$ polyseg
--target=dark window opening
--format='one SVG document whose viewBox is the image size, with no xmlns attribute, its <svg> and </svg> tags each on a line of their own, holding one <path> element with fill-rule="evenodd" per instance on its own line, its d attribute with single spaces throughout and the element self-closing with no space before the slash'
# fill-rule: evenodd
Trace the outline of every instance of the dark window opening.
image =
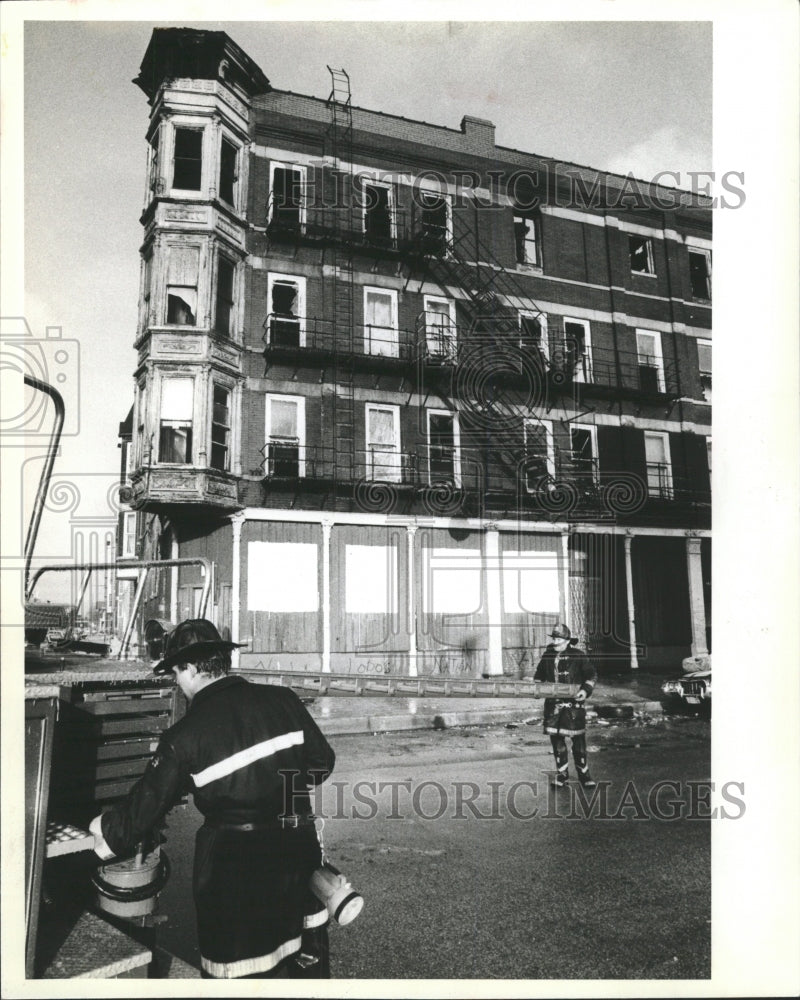
<svg viewBox="0 0 800 1000">
<path fill-rule="evenodd" d="M 455 483 L 456 477 L 456 447 L 455 442 L 454 419 L 452 415 L 442 414 L 430 414 L 429 419 L 429 463 L 431 483 Z"/>
<path fill-rule="evenodd" d="M 542 323 L 538 317 L 522 315 L 520 318 L 520 346 L 523 351 L 539 353 L 541 355 L 546 353 L 547 346 L 544 340 L 544 331 Z"/>
<path fill-rule="evenodd" d="M 598 471 L 596 457 L 594 453 L 593 437 L 591 431 L 585 428 L 573 428 L 571 430 L 571 450 L 573 469 L 578 478 L 596 481 Z"/>
<path fill-rule="evenodd" d="M 196 325 L 196 318 L 193 309 L 193 304 L 196 298 L 196 290 L 169 287 L 167 297 L 167 323 L 177 325 Z"/>
<path fill-rule="evenodd" d="M 389 187 L 366 184 L 364 190 L 364 232 L 369 242 L 379 245 L 389 245 L 392 240 L 392 234 L 390 196 Z"/>
<path fill-rule="evenodd" d="M 159 448 L 159 461 L 166 463 L 187 464 L 192 462 L 192 428 L 190 423 L 175 421 L 162 420 L 160 425 Z"/>
<path fill-rule="evenodd" d="M 189 464 L 192 460 L 192 440 L 193 378 L 166 378 L 162 381 L 161 394 L 159 436 L 159 462 L 181 464 Z"/>
<path fill-rule="evenodd" d="M 211 467 L 223 471 L 229 471 L 229 449 L 231 421 L 230 416 L 230 390 L 214 384 L 213 391 L 213 401 L 211 443 Z"/>
<path fill-rule="evenodd" d="M 295 168 L 275 167 L 273 174 L 273 187 L 271 197 L 271 204 L 270 223 L 281 228 L 299 228 L 301 221 L 302 198 L 303 194 L 301 172 Z"/>
<path fill-rule="evenodd" d="M 585 327 L 580 323 L 565 322 L 565 351 L 566 375 L 579 381 L 587 382 L 591 380 L 590 362 L 589 358 Z"/>
<path fill-rule="evenodd" d="M 527 424 L 525 430 L 525 462 L 526 486 L 529 491 L 533 491 L 540 485 L 542 480 L 548 478 L 550 473 L 548 458 L 548 438 L 546 426 Z"/>
<path fill-rule="evenodd" d="M 184 190 L 201 190 L 203 131 L 198 129 L 175 128 L 175 142 L 173 184 L 174 188 Z"/>
<path fill-rule="evenodd" d="M 655 274 L 654 268 L 652 248 L 652 243 L 649 238 L 631 235 L 629 235 L 629 254 L 631 271 L 635 273 L 648 274 Z"/>
<path fill-rule="evenodd" d="M 232 205 L 234 204 L 234 187 L 236 179 L 237 153 L 237 148 L 223 137 L 221 145 L 219 187 L 219 197 Z"/>
<path fill-rule="evenodd" d="M 217 332 L 227 337 L 231 336 L 231 326 L 233 315 L 233 308 L 234 296 L 233 292 L 234 280 L 234 264 L 225 257 L 219 257 L 218 268 L 215 313 L 215 328 Z"/>
<path fill-rule="evenodd" d="M 709 265 L 709 256 L 703 252 L 696 252 L 689 250 L 689 267 L 692 296 L 698 299 L 709 300 L 711 296 Z"/>
<path fill-rule="evenodd" d="M 277 346 L 286 347 L 299 347 L 301 327 L 299 315 L 299 290 L 296 284 L 288 282 L 276 282 L 272 285 L 270 311 L 270 343 Z"/>
<path fill-rule="evenodd" d="M 421 226 L 421 233 L 423 248 L 426 253 L 441 254 L 445 252 L 447 246 L 448 224 L 448 204 L 447 199 L 440 195 L 427 192 L 420 192 Z"/>
</svg>

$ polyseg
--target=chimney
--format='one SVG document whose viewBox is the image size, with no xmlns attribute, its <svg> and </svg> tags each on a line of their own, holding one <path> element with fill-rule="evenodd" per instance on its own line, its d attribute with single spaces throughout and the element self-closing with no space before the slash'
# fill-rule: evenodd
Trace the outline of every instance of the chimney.
<svg viewBox="0 0 800 1000">
<path fill-rule="evenodd" d="M 477 154 L 490 155 L 494 153 L 495 147 L 495 127 L 494 122 L 470 116 L 463 116 L 461 123 L 461 130 L 465 137 L 468 150 Z"/>
</svg>

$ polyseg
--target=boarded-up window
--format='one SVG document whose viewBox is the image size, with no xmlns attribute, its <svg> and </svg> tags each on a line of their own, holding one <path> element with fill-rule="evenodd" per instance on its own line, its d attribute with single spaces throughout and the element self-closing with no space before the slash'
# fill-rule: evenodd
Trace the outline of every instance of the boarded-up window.
<svg viewBox="0 0 800 1000">
<path fill-rule="evenodd" d="M 366 470 L 368 479 L 399 482 L 401 478 L 401 468 L 399 411 L 397 407 L 383 407 L 366 405 Z"/>
<path fill-rule="evenodd" d="M 503 608 L 506 613 L 551 614 L 558 614 L 560 605 L 558 554 L 553 551 L 516 551 L 508 550 L 503 553 L 502 580 Z"/>
<path fill-rule="evenodd" d="M 177 189 L 197 191 L 201 190 L 203 129 L 176 127 L 175 132 L 174 163 L 173 176 L 173 187 Z"/>
<path fill-rule="evenodd" d="M 167 275 L 167 323 L 178 325 L 196 325 L 198 294 L 199 256 L 199 247 L 173 247 L 169 248 Z"/>
<path fill-rule="evenodd" d="M 423 605 L 426 613 L 439 614 L 478 614 L 482 608 L 482 580 L 483 558 L 479 549 L 467 552 L 444 548 L 425 549 L 426 556 L 423 565 Z"/>
<path fill-rule="evenodd" d="M 398 357 L 397 304 L 396 291 L 366 288 L 364 292 L 364 326 L 365 352 L 369 354 Z"/>
<path fill-rule="evenodd" d="M 396 614 L 398 610 L 398 576 L 397 551 L 395 546 L 363 545 L 345 545 L 345 609 L 346 613 L 369 614 Z"/>
<path fill-rule="evenodd" d="M 248 546 L 247 585 L 247 598 L 248 610 L 291 613 L 319 611 L 318 545 L 310 543 L 249 541 Z"/>
</svg>

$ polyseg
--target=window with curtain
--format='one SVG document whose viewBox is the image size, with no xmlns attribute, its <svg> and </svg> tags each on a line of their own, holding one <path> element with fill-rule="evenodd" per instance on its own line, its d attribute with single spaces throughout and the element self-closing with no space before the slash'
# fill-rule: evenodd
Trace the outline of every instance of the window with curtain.
<svg viewBox="0 0 800 1000">
<path fill-rule="evenodd" d="M 367 473 L 369 479 L 399 482 L 401 478 L 401 465 L 399 419 L 399 411 L 394 407 L 380 407 L 368 405 L 366 411 Z"/>
<path fill-rule="evenodd" d="M 364 307 L 365 317 L 364 327 L 365 353 L 394 357 L 398 356 L 398 342 L 396 294 L 393 290 L 365 289 Z"/>
</svg>

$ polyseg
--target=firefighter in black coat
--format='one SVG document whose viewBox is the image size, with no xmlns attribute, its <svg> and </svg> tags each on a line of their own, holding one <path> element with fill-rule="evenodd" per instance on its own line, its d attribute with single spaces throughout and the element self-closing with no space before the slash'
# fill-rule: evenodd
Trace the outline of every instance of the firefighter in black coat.
<svg viewBox="0 0 800 1000">
<path fill-rule="evenodd" d="M 579 781 L 586 787 L 593 787 L 597 784 L 591 777 L 588 769 L 585 732 L 586 718 L 583 704 L 593 691 L 596 679 L 596 671 L 583 651 L 572 645 L 571 633 L 568 627 L 560 624 L 554 627 L 550 635 L 553 642 L 547 646 L 534 674 L 534 680 L 581 685 L 573 698 L 546 698 L 544 705 L 544 730 L 550 737 L 556 764 L 556 770 L 552 783 L 556 787 L 563 787 L 568 779 L 568 755 L 566 737 L 571 737 L 573 756 Z"/>
<path fill-rule="evenodd" d="M 144 774 L 123 801 L 92 821 L 96 852 L 103 859 L 131 855 L 182 796 L 191 791 L 205 822 L 196 835 L 193 884 L 202 972 L 205 978 L 329 977 L 327 942 L 327 909 L 310 893 L 310 876 L 322 861 L 308 788 L 323 782 L 333 768 L 335 754 L 298 697 L 289 688 L 251 683 L 229 672 L 233 643 L 223 641 L 211 621 L 196 619 L 183 622 L 167 637 L 164 658 L 153 668 L 157 674 L 173 673 L 190 706 L 186 715 L 164 733 Z"/>
</svg>

